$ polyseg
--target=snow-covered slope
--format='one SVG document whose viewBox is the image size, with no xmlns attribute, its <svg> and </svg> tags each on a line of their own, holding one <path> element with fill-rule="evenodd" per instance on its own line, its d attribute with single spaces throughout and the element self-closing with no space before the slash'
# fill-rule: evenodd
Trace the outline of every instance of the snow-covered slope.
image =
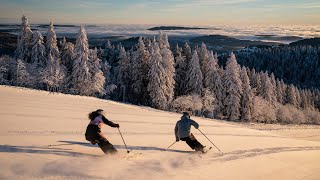
<svg viewBox="0 0 320 180">
<path fill-rule="evenodd" d="M 224 122 L 193 117 L 200 125 L 200 129 L 222 150 L 223 154 L 214 149 L 205 154 L 190 153 L 190 148 L 183 142 L 176 143 L 169 151 L 162 151 L 175 140 L 173 132 L 175 123 L 180 118 L 180 114 L 164 112 L 145 107 L 133 106 L 94 98 L 59 94 L 49 94 L 48 92 L 17 88 L 0 86 L 0 179 L 109 179 L 181 179 L 185 180 L 200 179 L 312 179 L 320 179 L 320 142 L 293 139 L 284 137 L 265 131 L 259 131 Z M 127 154 L 117 129 L 104 126 L 104 132 L 106 136 L 120 151 L 116 156 L 104 156 L 101 150 L 85 141 L 84 132 L 88 122 L 87 113 L 100 108 L 106 110 L 108 119 L 120 124 L 122 133 L 127 144 L 133 151 Z M 211 146 L 209 141 L 195 129 L 192 129 L 198 140 L 207 146 Z"/>
</svg>

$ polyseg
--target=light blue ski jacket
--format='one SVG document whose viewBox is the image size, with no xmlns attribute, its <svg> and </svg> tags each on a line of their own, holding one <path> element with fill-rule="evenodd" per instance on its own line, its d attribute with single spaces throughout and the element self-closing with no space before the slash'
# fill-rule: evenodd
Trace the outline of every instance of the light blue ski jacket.
<svg viewBox="0 0 320 180">
<path fill-rule="evenodd" d="M 188 117 L 187 115 L 183 115 L 180 120 L 176 123 L 175 129 L 175 133 L 176 139 L 178 139 L 188 137 L 190 136 L 191 132 L 190 133 L 191 125 L 192 125 L 197 129 L 199 128 L 199 124 L 193 120 Z"/>
</svg>

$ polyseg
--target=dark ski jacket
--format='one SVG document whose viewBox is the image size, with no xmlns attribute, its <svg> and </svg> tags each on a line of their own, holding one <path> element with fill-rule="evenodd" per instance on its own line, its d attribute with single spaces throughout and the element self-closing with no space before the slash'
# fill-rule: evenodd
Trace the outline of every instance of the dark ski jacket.
<svg viewBox="0 0 320 180">
<path fill-rule="evenodd" d="M 175 129 L 175 133 L 176 139 L 180 139 L 182 138 L 189 137 L 191 133 L 190 131 L 191 127 L 191 125 L 195 127 L 197 129 L 199 128 L 199 124 L 193 120 L 188 117 L 187 115 L 183 115 L 180 120 L 176 123 Z"/>
<path fill-rule="evenodd" d="M 94 113 L 90 122 L 87 127 L 85 135 L 87 140 L 91 141 L 90 140 L 95 137 L 100 133 L 101 133 L 101 129 L 104 123 L 112 127 L 118 127 L 118 124 L 116 124 L 111 121 L 110 121 L 102 115 L 95 113 L 95 115 Z"/>
</svg>

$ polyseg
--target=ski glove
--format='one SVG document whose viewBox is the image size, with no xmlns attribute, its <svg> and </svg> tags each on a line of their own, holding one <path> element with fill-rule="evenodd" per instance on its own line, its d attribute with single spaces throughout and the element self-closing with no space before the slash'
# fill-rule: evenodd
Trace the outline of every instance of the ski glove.
<svg viewBox="0 0 320 180">
<path fill-rule="evenodd" d="M 119 124 L 115 124 L 115 127 L 118 128 L 121 126 Z"/>
</svg>

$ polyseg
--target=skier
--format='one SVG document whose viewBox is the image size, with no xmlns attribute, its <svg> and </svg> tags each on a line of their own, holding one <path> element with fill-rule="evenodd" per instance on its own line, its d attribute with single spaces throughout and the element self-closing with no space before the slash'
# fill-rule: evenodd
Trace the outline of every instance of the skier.
<svg viewBox="0 0 320 180">
<path fill-rule="evenodd" d="M 199 124 L 190 118 L 190 116 L 188 112 L 183 112 L 183 114 L 181 118 L 176 124 L 175 128 L 175 132 L 176 142 L 177 142 L 180 140 L 184 141 L 193 149 L 204 153 L 206 152 L 204 148 L 206 147 L 199 142 L 198 142 L 194 135 L 191 132 L 190 134 L 191 125 L 192 125 L 197 129 L 199 128 Z"/>
<path fill-rule="evenodd" d="M 99 109 L 90 113 L 89 113 L 88 117 L 90 121 L 90 122 L 87 127 L 85 135 L 86 139 L 94 145 L 97 143 L 102 150 L 105 154 L 112 154 L 117 152 L 117 151 L 114 147 L 104 136 L 101 131 L 101 129 L 103 125 L 103 123 L 115 128 L 119 128 L 120 127 L 119 124 L 114 123 L 105 118 L 104 113 L 105 112 L 101 109 Z"/>
</svg>

